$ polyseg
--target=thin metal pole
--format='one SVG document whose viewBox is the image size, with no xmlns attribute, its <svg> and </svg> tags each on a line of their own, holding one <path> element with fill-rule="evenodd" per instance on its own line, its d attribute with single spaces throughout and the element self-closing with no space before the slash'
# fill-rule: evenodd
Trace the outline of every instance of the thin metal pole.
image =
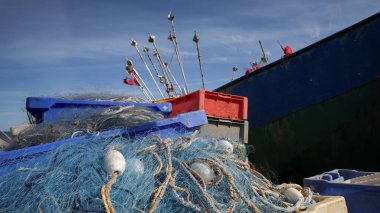
<svg viewBox="0 0 380 213">
<path fill-rule="evenodd" d="M 268 59 L 264 51 L 261 41 L 259 39 L 259 43 L 263 54 L 262 61 L 266 63 L 267 65 L 268 63 Z"/>
<path fill-rule="evenodd" d="M 238 71 L 238 67 L 236 66 L 235 65 L 232 69 L 233 72 L 232 73 L 231 81 L 234 80 L 234 76 L 235 72 L 236 72 Z"/>
<path fill-rule="evenodd" d="M 200 69 L 202 84 L 202 88 L 205 89 L 204 78 L 202 66 L 201 62 L 201 58 L 199 46 L 199 36 L 198 36 L 196 31 L 195 30 L 193 40 L 196 44 L 197 51 L 198 57 L 198 61 Z"/>
<path fill-rule="evenodd" d="M 139 87 L 141 91 L 149 101 L 152 101 L 152 99 L 149 95 L 145 90 L 141 83 L 138 79 L 137 77 L 132 74 L 128 73 L 129 74 L 131 75 L 129 76 L 135 77 L 135 79 L 138 83 L 139 84 L 138 87 Z"/>
<path fill-rule="evenodd" d="M 162 77 L 159 72 L 156 66 L 151 58 L 150 54 L 149 53 L 149 48 L 148 48 L 144 46 L 143 49 L 144 47 L 143 52 L 145 52 L 147 56 L 147 57 L 154 69 L 158 78 Z"/>
<path fill-rule="evenodd" d="M 282 50 L 284 50 L 284 48 L 278 39 L 277 42 Z"/>
<path fill-rule="evenodd" d="M 156 56 L 158 62 L 159 62 L 161 69 L 162 69 L 165 76 L 164 79 L 167 84 L 167 91 L 168 93 L 173 92 L 175 94 L 177 94 L 173 85 L 173 81 L 176 79 L 173 80 L 170 76 L 169 72 L 166 67 L 164 63 L 161 59 L 156 50 L 154 56 Z M 172 90 L 174 91 L 171 91 Z M 170 97 L 170 94 L 169 95 Z"/>
<path fill-rule="evenodd" d="M 164 62 L 165 67 L 168 72 L 174 81 L 177 86 L 180 90 L 182 93 L 181 89 L 182 89 L 172 73 L 167 62 Z"/>
<path fill-rule="evenodd" d="M 162 77 L 159 72 L 158 69 L 154 63 L 149 53 L 149 49 L 146 47 L 144 47 L 143 52 L 145 52 L 147 56 L 147 57 L 154 69 L 158 78 L 159 78 L 160 83 L 162 83 L 163 84 L 168 95 L 170 98 L 169 86 L 166 78 L 164 72 Z"/>
<path fill-rule="evenodd" d="M 157 60 L 164 75 L 164 77 L 170 81 L 170 79 L 168 79 L 168 74 L 166 70 L 163 65 L 163 63 L 161 59 L 159 54 L 158 54 L 156 50 L 154 50 L 154 56 L 155 56 Z"/>
<path fill-rule="evenodd" d="M 164 96 L 154 77 L 153 76 L 149 67 L 143 58 L 139 50 L 137 45 L 138 45 L 136 41 L 134 40 L 131 41 L 131 46 L 135 47 L 136 50 L 140 58 L 144 64 L 153 81 L 154 82 L 162 97 L 163 99 L 164 97 Z"/>
<path fill-rule="evenodd" d="M 136 81 L 140 84 L 140 88 L 142 89 L 143 93 L 147 95 L 147 96 L 150 101 L 155 100 L 155 99 L 152 95 L 151 91 L 148 89 L 143 81 L 140 77 L 135 77 Z M 132 76 L 134 76 L 133 74 Z M 146 86 L 143 86 L 144 85 Z"/>
<path fill-rule="evenodd" d="M 164 74 L 164 79 L 167 84 L 167 88 L 169 93 L 170 93 L 170 89 L 172 88 L 174 93 L 176 94 L 176 92 L 173 86 L 172 87 L 173 83 L 173 82 L 167 70 L 163 64 L 165 63 L 161 60 L 161 59 L 159 54 L 158 54 L 156 50 L 153 51 L 155 51 L 154 55 L 156 58 Z"/>
<path fill-rule="evenodd" d="M 170 11 L 168 15 L 168 20 L 170 21 L 172 30 L 173 31 L 173 35 L 172 37 L 170 32 L 170 37 L 173 38 L 172 41 L 176 52 L 177 58 L 180 68 L 185 85 L 186 91 L 186 95 L 188 92 L 188 86 L 184 70 L 183 66 L 183 62 L 182 58 L 180 54 L 179 47 L 177 40 L 177 38 L 174 25 L 174 16 Z"/>
<path fill-rule="evenodd" d="M 140 88 L 143 94 L 151 101 L 154 101 L 152 99 L 147 93 L 144 88 L 140 86 Z"/>
<path fill-rule="evenodd" d="M 171 82 L 169 72 L 164 63 L 162 59 L 158 50 L 158 48 L 155 41 L 155 36 L 154 36 L 149 33 L 149 36 L 148 41 L 153 44 L 154 50 L 156 54 L 155 56 L 156 56 L 158 61 L 159 61 L 160 66 L 166 75 L 167 79 Z M 177 81 L 173 75 L 171 75 L 174 81 L 177 82 Z M 180 87 L 178 84 L 177 85 Z M 172 82 L 171 83 L 172 85 Z"/>
<path fill-rule="evenodd" d="M 155 36 L 150 34 L 151 33 L 148 33 L 149 37 L 148 35 L 148 42 L 152 43 L 154 48 L 154 57 L 155 55 L 157 59 L 161 69 L 165 77 L 168 78 L 166 71 L 163 65 L 164 65 L 164 64 L 158 51 L 158 49 L 155 42 Z"/>
</svg>

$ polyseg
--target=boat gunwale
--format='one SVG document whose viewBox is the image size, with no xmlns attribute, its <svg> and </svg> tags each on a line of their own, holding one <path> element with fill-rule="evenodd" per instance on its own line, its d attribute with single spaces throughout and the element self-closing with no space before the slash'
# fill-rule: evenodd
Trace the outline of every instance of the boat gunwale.
<svg viewBox="0 0 380 213">
<path fill-rule="evenodd" d="M 269 64 L 264 66 L 259 69 L 258 70 L 246 75 L 244 75 L 221 86 L 215 89 L 214 90 L 214 91 L 221 92 L 221 90 L 227 89 L 229 87 L 244 80 L 253 76 L 269 70 L 269 69 L 292 59 L 293 58 L 303 54 L 311 49 L 315 48 L 320 45 L 343 35 L 352 30 L 358 28 L 371 22 L 377 19 L 380 19 L 380 12 L 378 12 L 373 15 L 348 27 L 322 39 L 301 49 L 286 57 L 282 58 L 279 59 Z"/>
</svg>

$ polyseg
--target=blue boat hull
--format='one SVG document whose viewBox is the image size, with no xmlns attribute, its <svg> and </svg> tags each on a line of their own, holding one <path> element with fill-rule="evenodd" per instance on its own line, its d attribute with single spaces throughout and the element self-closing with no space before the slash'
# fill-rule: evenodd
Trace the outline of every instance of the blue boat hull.
<svg viewBox="0 0 380 213">
<path fill-rule="evenodd" d="M 380 170 L 380 155 L 376 154 L 380 147 L 380 85 L 379 81 L 380 71 L 380 59 L 378 55 L 380 51 L 380 13 L 299 51 L 290 56 L 263 67 L 258 71 L 235 80 L 217 89 L 216 91 L 248 97 L 249 101 L 249 119 L 250 125 L 249 142 L 254 148 L 250 158 L 258 168 L 269 175 L 273 171 L 281 182 L 291 181 L 301 183 L 303 177 L 309 176 L 336 168 L 345 168 L 374 171 Z"/>
</svg>

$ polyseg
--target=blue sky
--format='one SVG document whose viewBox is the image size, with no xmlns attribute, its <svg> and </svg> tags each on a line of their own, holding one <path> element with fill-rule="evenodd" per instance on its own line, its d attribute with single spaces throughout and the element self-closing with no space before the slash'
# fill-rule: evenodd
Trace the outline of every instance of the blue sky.
<svg viewBox="0 0 380 213">
<path fill-rule="evenodd" d="M 147 41 L 147 32 L 157 36 L 157 43 L 165 60 L 170 61 L 173 51 L 172 45 L 167 38 L 170 26 L 166 15 L 171 9 L 176 16 L 175 25 L 186 72 L 191 92 L 201 86 L 195 46 L 192 40 L 194 30 L 199 31 L 202 58 L 205 74 L 206 88 L 211 90 L 228 82 L 231 75 L 231 68 L 235 65 L 241 69 L 236 76 L 241 76 L 245 67 L 249 67 L 249 62 L 260 58 L 259 39 L 262 41 L 271 61 L 278 60 L 283 54 L 276 41 L 280 40 L 284 44 L 290 44 L 296 51 L 380 11 L 380 4 L 378 0 L 344 0 L 334 1 L 330 0 L 310 1 L 303 0 L 261 1 L 229 1 L 225 0 L 213 1 L 186 0 L 168 1 L 144 1 L 52 0 L 40 1 L 0 0 L 0 129 L 8 130 L 10 126 L 26 122 L 25 108 L 25 98 L 29 96 L 56 96 L 83 93 L 107 93 L 141 95 L 138 88 L 124 86 L 121 81 L 126 75 L 123 69 L 125 57 L 131 58 L 149 86 L 153 89 L 153 82 L 149 80 L 147 73 L 134 50 L 130 45 L 130 39 L 135 38 L 141 46 L 152 47 Z M 178 66 L 174 57 L 171 68 L 181 83 Z"/>
</svg>

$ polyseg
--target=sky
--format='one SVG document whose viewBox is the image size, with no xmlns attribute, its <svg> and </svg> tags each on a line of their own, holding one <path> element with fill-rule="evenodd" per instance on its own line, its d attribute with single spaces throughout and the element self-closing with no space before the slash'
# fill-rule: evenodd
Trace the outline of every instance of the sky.
<svg viewBox="0 0 380 213">
<path fill-rule="evenodd" d="M 173 45 L 167 38 L 171 28 L 166 16 L 170 10 L 175 16 L 174 23 L 190 92 L 199 89 L 201 84 L 195 44 L 192 40 L 195 29 L 199 33 L 202 64 L 204 69 L 206 89 L 212 90 L 230 81 L 233 65 L 238 67 L 237 77 L 242 76 L 245 68 L 251 67 L 249 62 L 260 60 L 261 52 L 258 41 L 261 40 L 271 62 L 281 59 L 282 51 L 276 41 L 291 45 L 295 52 L 380 11 L 380 0 L 321 0 L 317 1 L 297 0 L 266 1 L 262 0 L 246 1 L 240 0 L 230 1 L 226 0 L 212 1 L 191 0 L 163 1 L 149 1 L 51 0 L 0 0 L 0 129 L 6 131 L 12 126 L 27 122 L 25 107 L 25 97 L 35 96 L 52 97 L 88 93 L 119 94 L 143 96 L 137 87 L 123 85 L 122 81 L 126 76 L 124 68 L 126 56 L 131 60 L 157 98 L 159 94 L 134 48 L 130 47 L 130 40 L 135 38 L 140 49 L 144 46 L 153 49 L 147 40 L 149 32 L 156 36 L 159 50 L 164 60 L 169 62 L 172 71 L 181 85 L 183 83 L 177 62 L 173 54 Z"/>
</svg>

